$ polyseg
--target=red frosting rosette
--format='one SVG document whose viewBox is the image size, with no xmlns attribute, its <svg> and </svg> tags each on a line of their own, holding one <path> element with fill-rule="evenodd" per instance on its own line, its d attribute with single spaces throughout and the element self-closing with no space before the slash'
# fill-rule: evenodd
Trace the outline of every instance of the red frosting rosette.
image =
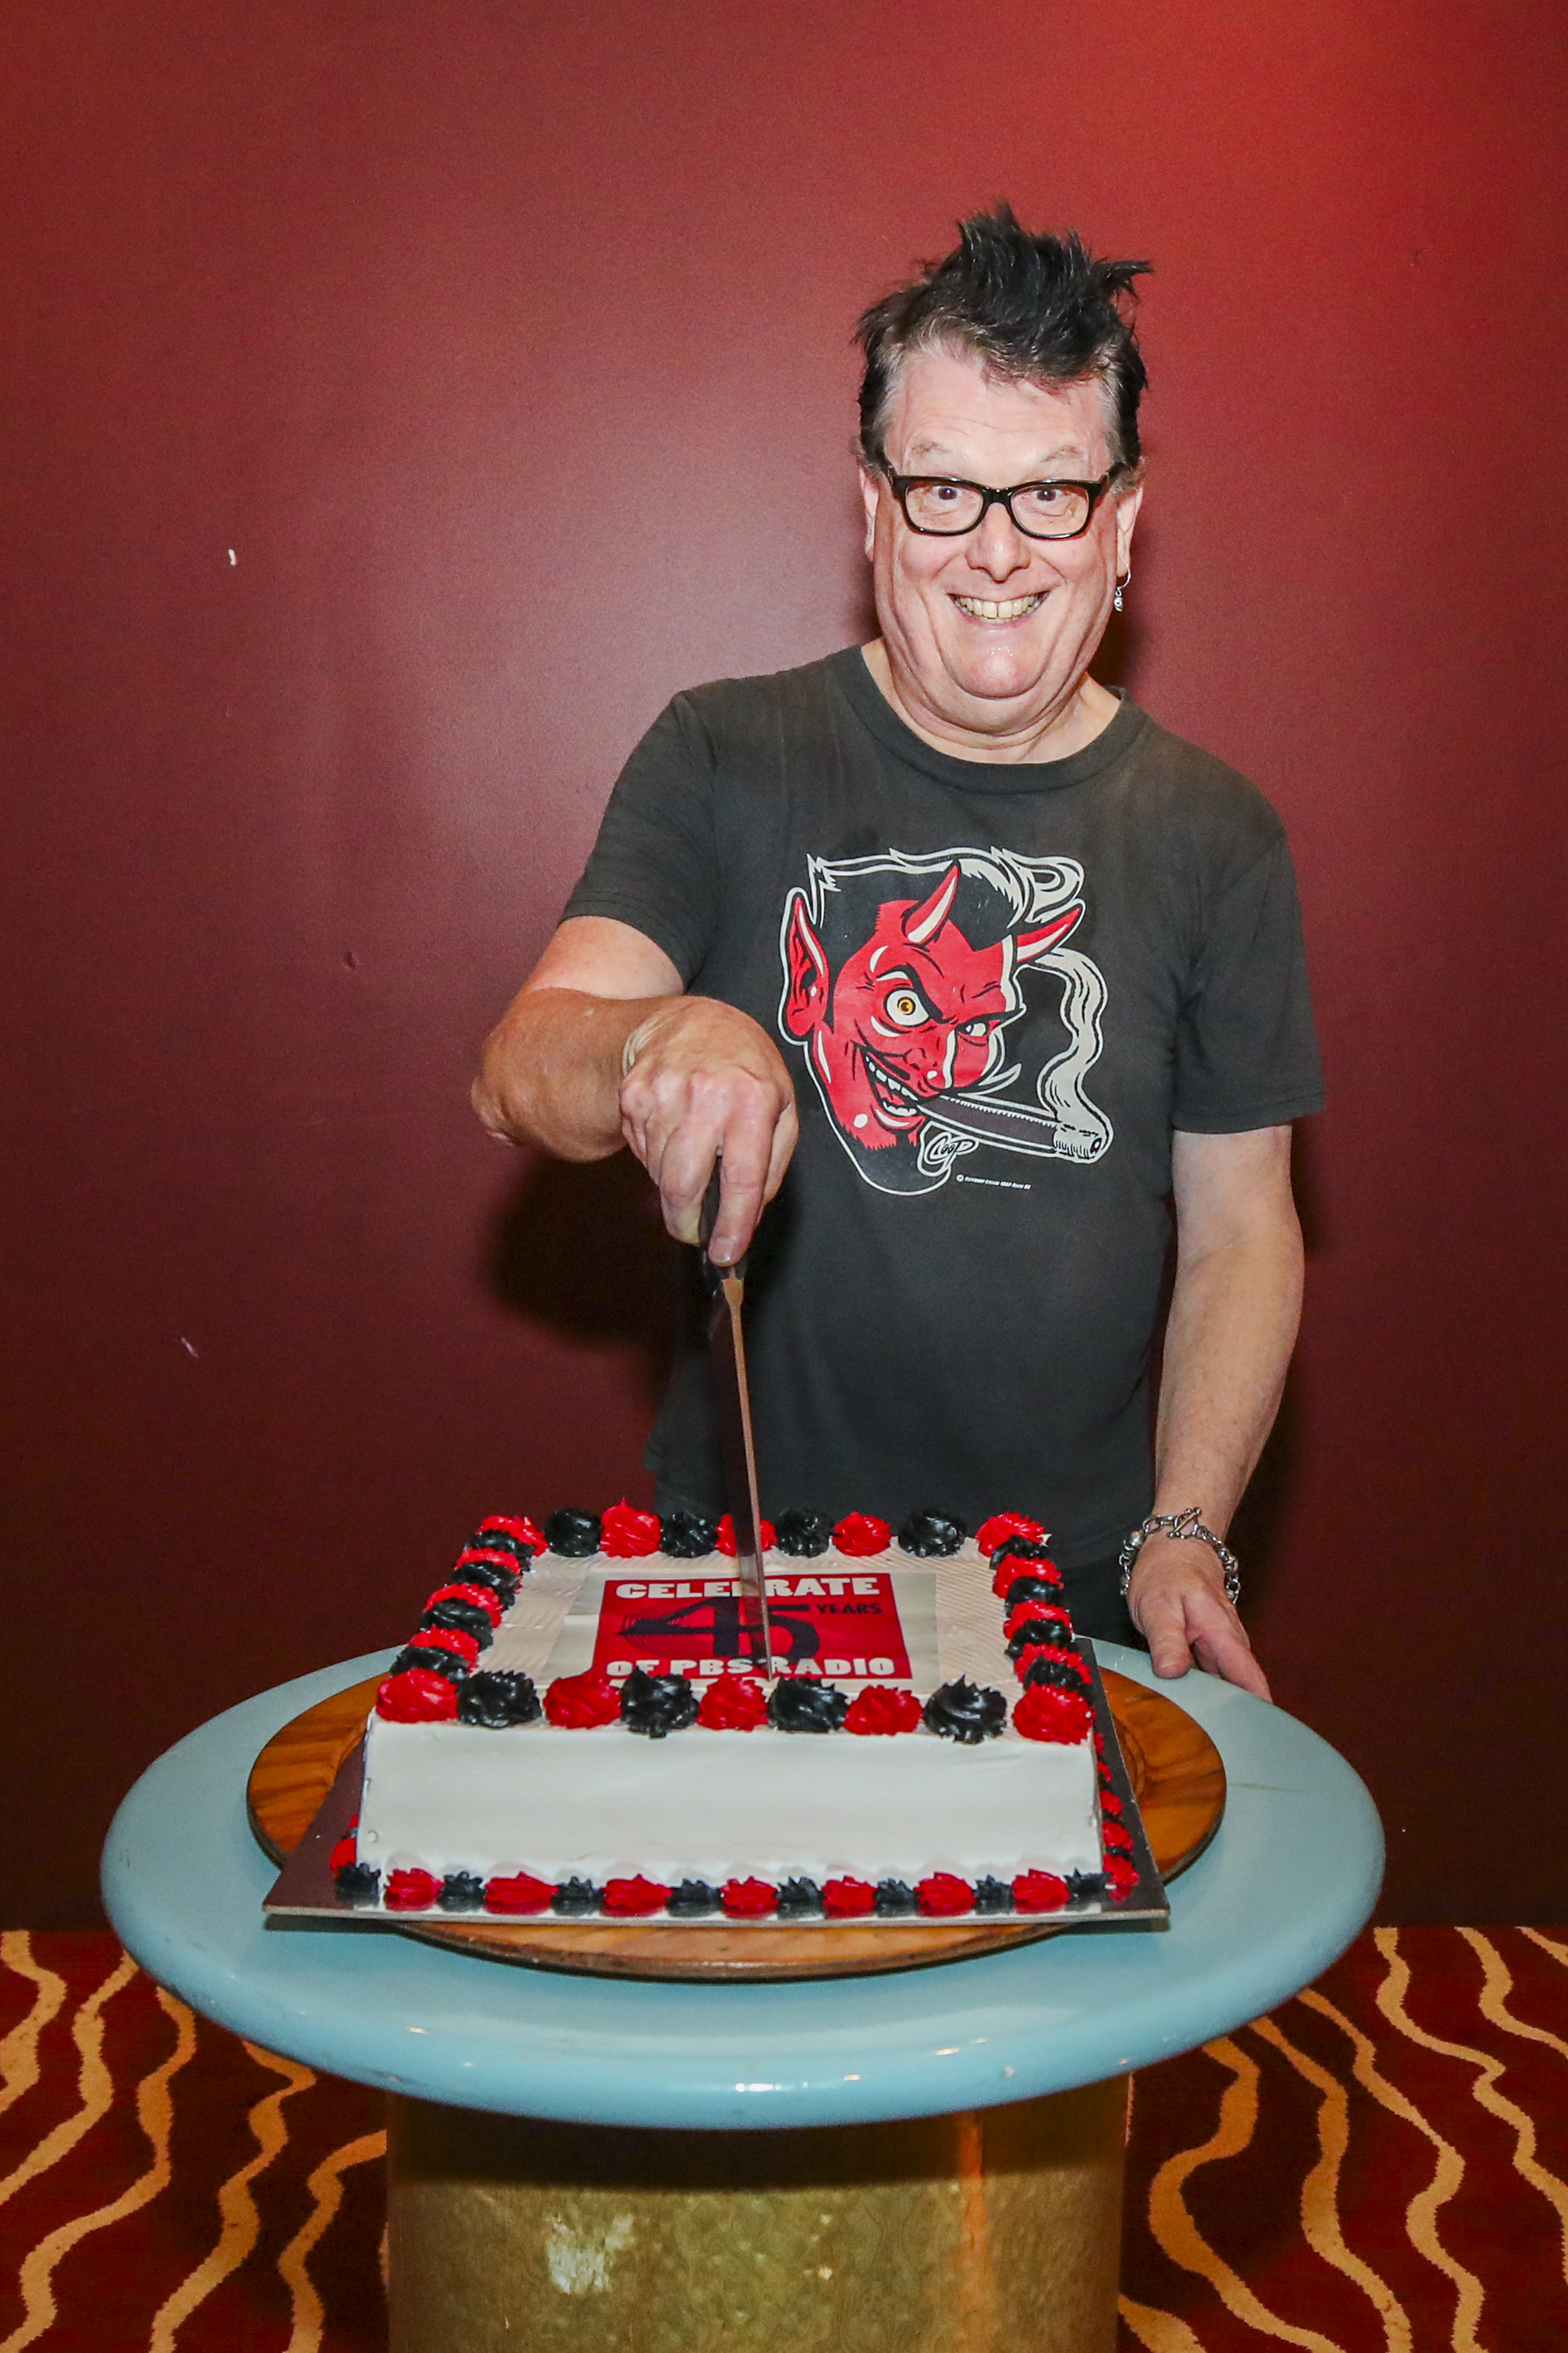
<svg viewBox="0 0 1568 2353">
<path fill-rule="evenodd" d="M 430 1669 L 414 1668 L 384 1679 L 378 1688 L 375 1713 L 385 1720 L 408 1723 L 455 1720 L 458 1711 L 458 1691 L 449 1678 Z"/>
<path fill-rule="evenodd" d="M 353 1866 L 357 1862 L 357 1841 L 352 1834 L 340 1839 L 331 1850 L 330 1860 L 330 1868 L 334 1873 L 341 1869 Z"/>
<path fill-rule="evenodd" d="M 489 1912 L 504 1916 L 523 1916 L 541 1914 L 548 1908 L 556 1892 L 554 1885 L 528 1873 L 519 1873 L 514 1875 L 495 1875 L 487 1881 L 484 1891 L 484 1908 Z"/>
<path fill-rule="evenodd" d="M 663 1538 L 658 1515 L 634 1507 L 624 1498 L 602 1514 L 601 1549 L 607 1556 L 619 1559 L 646 1557 L 658 1551 Z"/>
<path fill-rule="evenodd" d="M 1120 1820 L 1124 1810 L 1122 1801 L 1110 1788 L 1102 1786 L 1100 1796 L 1101 1813 Z"/>
<path fill-rule="evenodd" d="M 1046 1541 L 1047 1532 L 1039 1522 L 1019 1513 L 1005 1512 L 994 1515 L 984 1523 L 976 1533 L 975 1542 L 979 1549 L 988 1556 L 1012 1535 L 1037 1542 Z"/>
<path fill-rule="evenodd" d="M 1138 1873 L 1134 1865 L 1123 1857 L 1112 1854 L 1104 1859 L 1104 1877 L 1107 1889 L 1114 1900 L 1121 1900 L 1137 1885 Z"/>
<path fill-rule="evenodd" d="M 1058 1637 L 1066 1644 L 1071 1644 L 1071 1622 L 1069 1613 L 1058 1605 L 1036 1601 L 1024 1601 L 1017 1604 L 1006 1613 L 1004 1624 L 1004 1640 L 1010 1640 L 1023 1624 L 1038 1623 L 1049 1629 L 1053 1637 Z"/>
<path fill-rule="evenodd" d="M 498 1547 L 488 1547 L 481 1544 L 469 1544 L 460 1552 L 454 1562 L 452 1573 L 454 1578 L 459 1578 L 471 1567 L 482 1565 L 502 1569 L 512 1580 L 520 1579 L 524 1571 L 524 1567 L 512 1552 Z"/>
<path fill-rule="evenodd" d="M 1102 1821 L 1102 1845 L 1105 1851 L 1131 1856 L 1134 1851 L 1134 1841 L 1131 1831 L 1124 1823 L 1113 1820 Z"/>
<path fill-rule="evenodd" d="M 695 1720 L 699 1725 L 709 1729 L 749 1732 L 767 1723 L 767 1698 L 759 1682 L 752 1676 L 724 1677 L 710 1683 L 701 1698 Z"/>
<path fill-rule="evenodd" d="M 668 1886 L 655 1883 L 639 1874 L 632 1878 L 612 1878 L 605 1883 L 602 1905 L 604 1914 L 614 1916 L 645 1916 L 663 1909 L 668 1903 L 671 1891 Z"/>
<path fill-rule="evenodd" d="M 875 1905 L 875 1888 L 873 1884 L 852 1878 L 845 1877 L 827 1881 L 823 1891 L 825 1913 L 832 1917 L 858 1917 L 872 1915 Z"/>
<path fill-rule="evenodd" d="M 441 1881 L 428 1872 L 415 1867 L 392 1871 L 383 1887 L 383 1903 L 386 1909 L 396 1911 L 422 1911 L 433 1908 L 441 1887 Z"/>
<path fill-rule="evenodd" d="M 1016 1911 L 1027 1914 L 1046 1913 L 1062 1908 L 1068 1901 L 1069 1893 L 1066 1880 L 1053 1873 L 1033 1871 L 1016 1877 L 1011 1884 Z"/>
<path fill-rule="evenodd" d="M 1089 1699 L 1054 1685 L 1035 1684 L 1027 1687 L 1013 1708 L 1012 1720 L 1020 1735 L 1032 1740 L 1074 1746 L 1087 1738 L 1093 1725 L 1093 1711 Z"/>
<path fill-rule="evenodd" d="M 500 1596 L 489 1586 L 454 1582 L 440 1587 L 429 1595 L 425 1608 L 427 1611 L 443 1601 L 457 1600 L 482 1609 L 493 1626 L 498 1625 L 504 1610 L 504 1606 Z"/>
<path fill-rule="evenodd" d="M 973 1890 L 969 1883 L 954 1874 L 937 1872 L 920 1881 L 915 1891 L 920 1913 L 927 1916 L 949 1916 L 970 1912 L 973 1905 Z"/>
<path fill-rule="evenodd" d="M 412 1639 L 413 1643 L 422 1648 L 442 1650 L 460 1659 L 471 1669 L 479 1659 L 479 1642 L 475 1636 L 460 1630 L 437 1626 L 419 1629 Z"/>
<path fill-rule="evenodd" d="M 843 1722 L 846 1732 L 865 1736 L 892 1735 L 915 1731 L 921 1723 L 921 1703 L 912 1692 L 889 1686 L 869 1685 L 860 1692 L 850 1704 Z"/>
<path fill-rule="evenodd" d="M 1024 1680 L 1029 1668 L 1038 1660 L 1048 1660 L 1070 1668 L 1086 1691 L 1092 1689 L 1092 1679 L 1089 1670 L 1076 1651 L 1062 1649 L 1055 1644 L 1027 1644 L 1021 1652 L 1016 1663 L 1016 1672 L 1020 1681 Z"/>
<path fill-rule="evenodd" d="M 724 1514 L 718 1524 L 715 1549 L 721 1556 L 731 1558 L 736 1557 L 737 1548 L 732 1514 Z M 764 1518 L 760 1524 L 758 1534 L 760 1549 L 765 1552 L 773 1546 L 775 1534 L 774 1525 Z"/>
<path fill-rule="evenodd" d="M 1022 1558 L 1008 1554 L 1000 1561 L 994 1574 L 992 1589 L 998 1599 L 1005 1599 L 1008 1588 L 1018 1577 L 1026 1576 L 1040 1579 L 1059 1592 L 1064 1588 L 1062 1572 L 1049 1560 Z"/>
<path fill-rule="evenodd" d="M 548 1549 L 544 1536 L 530 1519 L 523 1515 L 492 1514 L 482 1520 L 477 1532 L 481 1535 L 488 1532 L 506 1535 L 527 1546 L 538 1555 Z"/>
<path fill-rule="evenodd" d="M 870 1557 L 887 1549 L 892 1540 L 889 1524 L 871 1515 L 855 1513 L 846 1516 L 834 1528 L 832 1540 L 836 1549 L 848 1557 Z"/>
<path fill-rule="evenodd" d="M 756 1878 L 742 1881 L 731 1879 L 725 1883 L 721 1893 L 721 1906 L 726 1915 L 732 1917 L 760 1917 L 774 1914 L 777 1909 L 777 1891 L 772 1883 Z"/>
<path fill-rule="evenodd" d="M 592 1670 L 574 1676 L 556 1678 L 548 1687 L 542 1703 L 548 1723 L 559 1728 L 596 1728 L 616 1721 L 619 1715 L 619 1692 L 604 1672 Z"/>
</svg>

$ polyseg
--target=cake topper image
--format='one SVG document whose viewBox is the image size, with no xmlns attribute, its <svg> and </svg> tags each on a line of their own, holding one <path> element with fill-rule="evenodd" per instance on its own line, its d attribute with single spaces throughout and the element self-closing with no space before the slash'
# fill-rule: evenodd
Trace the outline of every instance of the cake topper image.
<svg viewBox="0 0 1568 2353">
<path fill-rule="evenodd" d="M 801 1047 L 838 1138 L 866 1181 L 884 1193 L 926 1193 L 946 1183 L 955 1160 L 985 1145 L 1016 1154 L 1086 1163 L 1099 1159 L 1113 1139 L 1110 1121 L 1086 1094 L 1084 1080 L 1100 1053 L 1105 979 L 1089 956 L 1067 944 L 1085 913 L 1083 868 L 1070 858 L 1031 858 L 996 849 L 954 849 L 922 857 L 890 851 L 845 861 L 808 860 L 808 884 L 789 893 L 780 936 L 785 982 L 779 1017 L 782 1032 Z M 1054 986 L 1063 1044 L 1034 1074 L 1033 1101 L 1013 1092 L 1024 1072 L 1007 1059 L 1006 1031 Z"/>
<path fill-rule="evenodd" d="M 743 1619 L 740 1596 L 730 1593 L 623 1618 L 600 1644 L 608 1651 L 652 1646 L 668 1651 L 700 1649 L 703 1656 L 724 1661 L 761 1654 L 761 1630 L 754 1637 Z M 818 1631 L 808 1618 L 795 1616 L 774 1604 L 768 1611 L 773 1654 L 794 1667 L 817 1656 L 821 1648 Z"/>
</svg>

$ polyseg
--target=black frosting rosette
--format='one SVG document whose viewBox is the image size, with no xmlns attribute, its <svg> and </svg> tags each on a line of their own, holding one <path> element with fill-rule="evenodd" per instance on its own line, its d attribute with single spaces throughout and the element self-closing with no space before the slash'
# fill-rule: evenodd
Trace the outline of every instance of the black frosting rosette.
<svg viewBox="0 0 1568 2353">
<path fill-rule="evenodd" d="M 333 1875 L 334 1889 L 340 1900 L 357 1909 L 374 1905 L 378 1902 L 381 1874 L 378 1869 L 363 1863 L 352 1862 L 341 1866 Z"/>
<path fill-rule="evenodd" d="M 781 1882 L 777 1888 L 777 1909 L 779 1917 L 819 1916 L 825 1909 L 823 1891 L 817 1883 L 806 1877 L 795 1877 Z"/>
<path fill-rule="evenodd" d="M 911 1556 L 921 1558 L 944 1558 L 952 1556 L 964 1541 L 967 1531 L 963 1522 L 926 1509 L 910 1516 L 898 1531 L 898 1542 L 901 1549 Z"/>
<path fill-rule="evenodd" d="M 906 1883 L 891 1877 L 878 1883 L 875 1889 L 874 1908 L 879 1916 L 903 1916 L 915 1914 L 918 1910 L 918 1899 L 914 1889 Z"/>
<path fill-rule="evenodd" d="M 1007 1559 L 1044 1562 L 1054 1567 L 1055 1563 L 1047 1545 L 1036 1539 L 1016 1535 L 1007 1537 L 991 1552 L 988 1557 L 994 1570 Z"/>
<path fill-rule="evenodd" d="M 1007 1587 L 1003 1601 L 1004 1611 L 1008 1614 L 1022 1603 L 1034 1602 L 1048 1607 L 1066 1607 L 1061 1599 L 1061 1588 L 1043 1578 L 1024 1574 L 1012 1580 Z"/>
<path fill-rule="evenodd" d="M 713 1914 L 721 1908 L 721 1894 L 720 1890 L 702 1882 L 688 1879 L 670 1890 L 666 1908 L 670 1918 L 699 1917 Z"/>
<path fill-rule="evenodd" d="M 653 1676 L 635 1667 L 621 1686 L 620 1719 L 629 1731 L 658 1740 L 689 1725 L 696 1717 L 699 1703 L 695 1687 L 686 1677 L 677 1674 Z"/>
<path fill-rule="evenodd" d="M 827 1550 L 832 1535 L 832 1523 L 821 1513 L 795 1508 L 784 1512 L 775 1524 L 774 1550 L 789 1557 L 811 1558 L 819 1556 Z"/>
<path fill-rule="evenodd" d="M 511 1728 L 538 1721 L 543 1710 L 532 1678 L 521 1672 L 490 1669 L 470 1676 L 458 1695 L 458 1716 L 461 1723 L 493 1730 Z"/>
<path fill-rule="evenodd" d="M 467 1634 L 474 1639 L 481 1651 L 491 1646 L 494 1635 L 493 1623 L 489 1614 L 479 1604 L 454 1597 L 448 1597 L 427 1607 L 419 1620 L 419 1629 L 440 1628 Z"/>
<path fill-rule="evenodd" d="M 1039 1656 L 1031 1661 L 1021 1679 L 1025 1686 L 1037 1685 L 1051 1686 L 1076 1693 L 1087 1698 L 1092 1687 L 1089 1676 L 1068 1659 Z"/>
<path fill-rule="evenodd" d="M 795 1677 L 776 1681 L 767 1702 L 768 1724 L 774 1729 L 790 1733 L 823 1734 L 839 1731 L 848 1709 L 848 1696 L 836 1687 L 811 1677 Z"/>
<path fill-rule="evenodd" d="M 921 1717 L 930 1731 L 964 1745 L 978 1745 L 984 1740 L 1000 1736 L 1006 1721 L 1007 1703 L 1003 1694 L 992 1688 L 976 1686 L 965 1676 L 939 1686 L 926 1700 Z"/>
<path fill-rule="evenodd" d="M 508 1555 L 517 1562 L 520 1570 L 525 1571 L 531 1567 L 535 1556 L 533 1547 L 506 1530 L 478 1530 L 467 1539 L 465 1549 L 489 1550 Z"/>
<path fill-rule="evenodd" d="M 513 1571 L 498 1562 L 463 1562 L 453 1570 L 451 1581 L 483 1587 L 494 1592 L 507 1609 L 516 1600 L 521 1580 Z"/>
<path fill-rule="evenodd" d="M 1011 1913 L 1015 1906 L 1010 1883 L 987 1875 L 975 1882 L 973 1892 L 973 1909 L 976 1915 L 996 1915 Z"/>
<path fill-rule="evenodd" d="M 550 1514 L 544 1522 L 542 1532 L 551 1551 L 562 1557 L 584 1558 L 595 1554 L 601 1547 L 602 1522 L 600 1515 L 573 1507 L 563 1507 Z"/>
<path fill-rule="evenodd" d="M 586 1915 L 599 1911 L 603 1893 L 589 1881 L 571 1878 L 558 1886 L 550 1905 L 551 1911 L 559 1916 L 567 1917 Z"/>
<path fill-rule="evenodd" d="M 455 1683 L 465 1683 L 470 1674 L 468 1663 L 455 1652 L 440 1646 L 423 1646 L 416 1642 L 405 1647 L 396 1656 L 386 1672 L 391 1676 L 416 1669 L 422 1669 L 437 1673 Z"/>
<path fill-rule="evenodd" d="M 483 1910 L 486 1882 L 474 1873 L 454 1873 L 446 1875 L 437 1897 L 437 1908 L 447 1913 L 467 1913 Z"/>
<path fill-rule="evenodd" d="M 1028 1619 L 1020 1623 L 1007 1641 L 1007 1655 L 1016 1662 L 1026 1649 L 1044 1645 L 1066 1648 L 1060 1625 L 1040 1619 Z"/>
<path fill-rule="evenodd" d="M 717 1521 L 689 1511 L 678 1511 L 663 1516 L 662 1525 L 662 1550 L 667 1557 L 682 1560 L 692 1560 L 710 1555 L 716 1549 L 718 1532 Z"/>
</svg>

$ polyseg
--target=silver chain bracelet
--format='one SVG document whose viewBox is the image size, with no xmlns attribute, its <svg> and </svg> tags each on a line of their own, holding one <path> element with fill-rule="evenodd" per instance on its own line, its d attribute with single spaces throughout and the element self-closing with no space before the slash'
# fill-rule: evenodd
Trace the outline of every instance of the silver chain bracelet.
<svg viewBox="0 0 1568 2353">
<path fill-rule="evenodd" d="M 1195 1539 L 1210 1545 L 1223 1567 L 1227 1599 L 1234 1607 L 1240 1590 L 1239 1567 L 1237 1558 L 1221 1539 L 1201 1521 L 1197 1504 L 1171 1514 L 1152 1514 L 1129 1535 L 1119 1555 L 1121 1596 L 1126 1599 L 1136 1561 L 1146 1539 L 1163 1529 L 1177 1540 Z"/>
</svg>

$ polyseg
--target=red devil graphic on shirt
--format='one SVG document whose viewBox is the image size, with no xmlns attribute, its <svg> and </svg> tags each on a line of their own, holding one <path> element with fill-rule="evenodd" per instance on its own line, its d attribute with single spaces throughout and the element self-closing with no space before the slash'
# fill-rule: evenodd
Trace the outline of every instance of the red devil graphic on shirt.
<svg viewBox="0 0 1568 2353">
<path fill-rule="evenodd" d="M 1081 1080 L 1099 1052 L 1104 980 L 1089 958 L 1067 944 L 1085 914 L 1082 869 L 1070 859 L 1033 860 L 996 849 L 956 849 L 918 859 L 897 852 L 837 863 L 812 860 L 807 888 L 790 892 L 780 938 L 786 981 L 779 1015 L 783 1032 L 800 1046 L 840 1139 L 868 1181 L 884 1191 L 925 1192 L 945 1182 L 955 1158 L 988 1144 L 1012 1152 L 1084 1161 L 1097 1158 L 1111 1140 L 1110 1122 L 1084 1095 Z M 1005 1067 L 1005 1030 L 1025 1011 L 1024 976 L 1049 973 L 1058 977 L 1068 1046 L 1039 1072 L 1035 1103 L 1014 1101 L 998 1091 L 1019 1073 Z"/>
</svg>

